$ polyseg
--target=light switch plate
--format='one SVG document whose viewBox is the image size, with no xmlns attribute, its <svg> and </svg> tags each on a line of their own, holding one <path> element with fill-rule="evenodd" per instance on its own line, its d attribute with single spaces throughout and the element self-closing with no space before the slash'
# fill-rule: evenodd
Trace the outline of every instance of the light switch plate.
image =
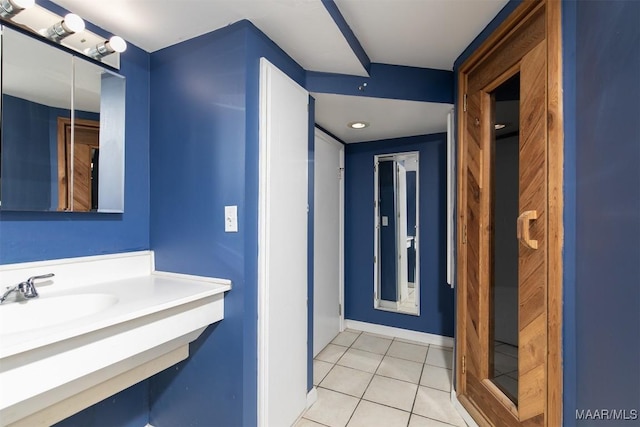
<svg viewBox="0 0 640 427">
<path fill-rule="evenodd" d="M 225 232 L 238 232 L 237 208 L 237 206 L 225 206 Z"/>
</svg>

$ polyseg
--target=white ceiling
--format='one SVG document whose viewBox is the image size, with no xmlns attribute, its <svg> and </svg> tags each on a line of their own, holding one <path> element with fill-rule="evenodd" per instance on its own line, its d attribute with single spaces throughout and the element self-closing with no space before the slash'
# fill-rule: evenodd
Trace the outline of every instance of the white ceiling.
<svg viewBox="0 0 640 427">
<path fill-rule="evenodd" d="M 57 4 L 146 50 L 152 52 L 223 27 L 243 19 L 248 19 L 284 50 L 306 70 L 365 76 L 366 72 L 320 0 L 120 0 L 98 1 L 76 0 L 52 0 Z M 505 4 L 508 0 L 336 0 L 336 4 L 372 62 L 451 70 L 454 61 Z M 347 142 L 365 141 L 445 131 L 446 126 L 444 111 L 450 109 L 448 105 L 323 94 L 315 94 L 317 119 L 319 124 Z M 372 126 L 354 135 L 345 127 L 347 122 L 363 119 L 366 115 Z"/>
<path fill-rule="evenodd" d="M 454 61 L 508 1 L 504 0 L 335 0 L 341 12 L 370 58 L 371 62 L 448 70 L 452 70 Z"/>
<path fill-rule="evenodd" d="M 399 136 L 410 136 L 442 132 L 446 130 L 446 123 L 447 113 L 451 110 L 452 106 L 448 104 L 374 98 L 316 93 L 311 94 L 316 100 L 316 122 L 346 143 L 350 143 L 394 138 Z M 370 124 L 368 128 L 356 130 L 346 126 L 350 121 L 363 121 Z M 348 116 L 352 119 L 345 121 Z"/>
</svg>

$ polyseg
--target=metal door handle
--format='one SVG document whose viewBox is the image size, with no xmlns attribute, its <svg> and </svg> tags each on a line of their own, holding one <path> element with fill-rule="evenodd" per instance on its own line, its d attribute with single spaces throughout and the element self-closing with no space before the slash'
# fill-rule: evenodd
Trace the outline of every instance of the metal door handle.
<svg viewBox="0 0 640 427">
<path fill-rule="evenodd" d="M 530 221 L 538 219 L 537 211 L 533 210 L 528 210 L 530 211 L 525 211 L 518 217 L 517 222 L 517 237 L 520 242 L 526 247 L 533 249 L 538 249 L 538 241 L 530 239 Z"/>
</svg>

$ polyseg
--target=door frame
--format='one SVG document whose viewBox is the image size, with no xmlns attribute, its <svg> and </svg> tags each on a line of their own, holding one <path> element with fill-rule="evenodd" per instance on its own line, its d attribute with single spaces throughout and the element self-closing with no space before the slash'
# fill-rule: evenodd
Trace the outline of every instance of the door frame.
<svg viewBox="0 0 640 427">
<path fill-rule="evenodd" d="M 345 145 L 324 131 L 320 128 L 316 126 L 314 129 L 314 147 L 317 147 L 317 142 L 319 139 L 339 150 L 339 171 L 340 175 L 339 194 L 339 236 L 338 240 L 339 248 L 339 256 L 338 275 L 339 273 L 338 288 L 339 320 L 339 333 L 345 330 L 344 320 L 344 314 L 345 310 L 344 303 L 344 217 L 345 200 L 344 198 L 345 190 Z M 315 335 L 311 338 L 313 341 L 313 353 L 316 353 L 315 342 Z M 315 307 L 313 312 L 314 318 L 314 331 L 315 329 Z M 314 210 L 319 208 L 314 202 Z M 314 176 L 314 187 L 317 185 Z M 314 222 L 317 217 L 314 213 Z M 314 163 L 316 163 L 315 154 L 314 155 Z M 316 285 L 314 279 L 314 292 Z M 314 259 L 316 254 L 314 249 Z"/>
<path fill-rule="evenodd" d="M 477 65 L 500 47 L 512 34 L 518 30 L 532 11 L 542 5 L 545 9 L 545 23 L 547 50 L 547 112 L 548 216 L 547 328 L 547 384 L 545 408 L 545 426 L 562 425 L 562 289 L 563 205 L 563 137 L 562 73 L 561 2 L 556 0 L 524 1 L 461 66 L 458 72 L 457 127 L 456 218 L 456 248 L 457 256 L 456 279 L 457 286 L 456 297 L 457 302 L 456 335 L 456 392 L 459 400 L 477 422 L 484 424 L 492 423 L 466 396 L 463 360 L 463 353 L 465 338 L 465 320 L 467 315 L 465 274 L 466 260 L 463 243 L 465 218 L 463 192 L 464 157 L 466 152 L 464 133 L 466 128 L 466 119 L 464 109 L 467 75 Z"/>
</svg>

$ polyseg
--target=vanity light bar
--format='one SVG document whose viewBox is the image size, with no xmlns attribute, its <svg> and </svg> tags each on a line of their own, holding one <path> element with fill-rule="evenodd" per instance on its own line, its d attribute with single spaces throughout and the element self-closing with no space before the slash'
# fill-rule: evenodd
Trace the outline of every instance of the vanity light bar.
<svg viewBox="0 0 640 427">
<path fill-rule="evenodd" d="M 31 7 L 35 4 L 35 0 L 0 0 L 0 16 L 3 18 L 11 19 L 22 11 Z"/>
<path fill-rule="evenodd" d="M 9 22 L 58 44 L 101 62 L 116 69 L 120 69 L 120 53 L 127 49 L 127 43 L 120 37 L 112 35 L 108 40 L 86 29 L 84 20 L 76 14 L 69 13 L 63 17 L 36 3 L 37 0 L 0 0 L 0 19 L 4 22 Z"/>
</svg>

